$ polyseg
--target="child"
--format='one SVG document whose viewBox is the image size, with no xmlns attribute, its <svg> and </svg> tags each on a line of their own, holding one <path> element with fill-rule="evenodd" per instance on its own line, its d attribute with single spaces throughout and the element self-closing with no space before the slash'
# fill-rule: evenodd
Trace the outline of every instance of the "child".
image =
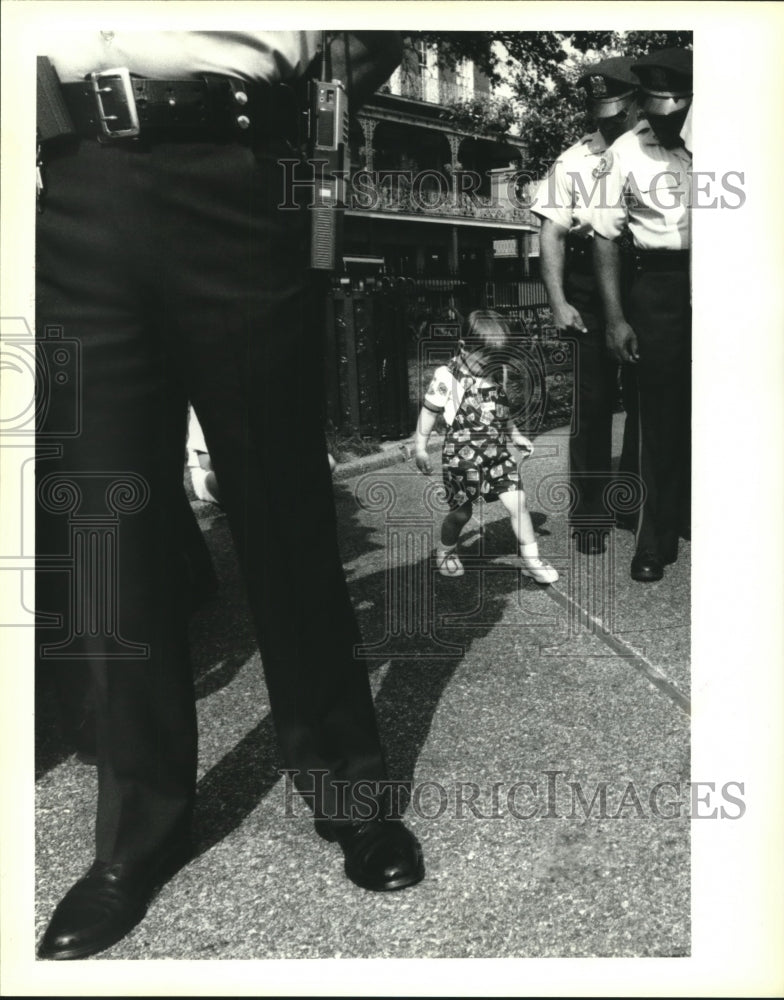
<svg viewBox="0 0 784 1000">
<path fill-rule="evenodd" d="M 456 552 L 460 533 L 471 517 L 473 502 L 501 500 L 510 515 L 523 563 L 522 572 L 540 583 L 549 584 L 558 579 L 558 571 L 539 557 L 538 547 L 516 464 L 507 449 L 507 432 L 513 444 L 529 457 L 534 447 L 509 418 L 509 404 L 504 388 L 504 369 L 501 359 L 509 356 L 511 332 L 502 317 L 493 311 L 479 310 L 471 313 L 465 323 L 466 340 L 473 346 L 469 353 L 465 341 L 458 341 L 458 352 L 449 364 L 438 368 L 427 391 L 419 418 L 415 442 L 415 462 L 420 471 L 427 475 L 432 473 L 426 446 L 438 414 L 443 414 L 447 424 L 442 457 L 443 474 L 450 510 L 443 522 L 440 543 L 436 550 L 437 567 L 442 576 L 461 577 L 465 570 Z"/>
</svg>

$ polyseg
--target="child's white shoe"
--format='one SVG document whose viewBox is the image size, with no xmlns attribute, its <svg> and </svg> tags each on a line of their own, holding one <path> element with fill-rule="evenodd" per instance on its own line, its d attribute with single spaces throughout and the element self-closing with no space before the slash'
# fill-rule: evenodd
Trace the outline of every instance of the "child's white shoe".
<svg viewBox="0 0 784 1000">
<path fill-rule="evenodd" d="M 522 573 L 527 576 L 542 584 L 551 584 L 558 580 L 559 574 L 548 562 L 540 558 L 538 554 L 538 546 L 535 542 L 531 545 L 520 545 L 520 553 L 523 563 Z"/>
<path fill-rule="evenodd" d="M 440 574 L 447 577 L 460 577 L 464 575 L 464 568 L 456 550 L 456 546 L 448 547 L 438 546 L 436 550 L 436 564 Z"/>
</svg>

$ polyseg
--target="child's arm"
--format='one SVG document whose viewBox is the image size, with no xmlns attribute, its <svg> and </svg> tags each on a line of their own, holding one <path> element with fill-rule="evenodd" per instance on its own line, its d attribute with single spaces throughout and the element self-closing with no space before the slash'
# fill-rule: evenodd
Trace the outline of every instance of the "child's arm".
<svg viewBox="0 0 784 1000">
<path fill-rule="evenodd" d="M 432 469 L 427 450 L 428 440 L 437 420 L 437 414 L 423 405 L 418 420 L 415 435 L 415 462 L 419 470 L 426 475 L 432 475 Z"/>
<path fill-rule="evenodd" d="M 447 366 L 440 366 L 436 370 L 425 394 L 422 408 L 418 419 L 414 445 L 415 455 L 415 462 L 419 470 L 426 475 L 432 475 L 432 468 L 427 451 L 427 443 L 439 415 L 444 413 L 447 403 L 451 400 L 453 376 Z"/>
<path fill-rule="evenodd" d="M 513 421 L 509 419 L 507 428 L 510 439 L 515 446 L 525 453 L 523 457 L 527 458 L 533 453 L 534 447 L 531 441 L 521 432 Z"/>
</svg>

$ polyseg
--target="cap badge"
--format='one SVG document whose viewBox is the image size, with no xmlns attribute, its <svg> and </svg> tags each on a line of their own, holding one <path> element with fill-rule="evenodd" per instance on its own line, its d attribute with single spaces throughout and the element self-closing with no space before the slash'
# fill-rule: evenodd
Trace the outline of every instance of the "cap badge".
<svg viewBox="0 0 784 1000">
<path fill-rule="evenodd" d="M 607 83 L 605 77 L 598 75 L 590 76 L 591 90 L 591 94 L 594 99 L 600 99 L 607 96 Z"/>
</svg>

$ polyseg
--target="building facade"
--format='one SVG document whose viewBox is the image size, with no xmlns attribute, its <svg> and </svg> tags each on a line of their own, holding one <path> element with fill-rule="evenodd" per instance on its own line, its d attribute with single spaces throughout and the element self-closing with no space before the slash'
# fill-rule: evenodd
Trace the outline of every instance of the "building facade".
<svg viewBox="0 0 784 1000">
<path fill-rule="evenodd" d="M 407 41 L 401 66 L 349 122 L 349 168 L 342 245 L 344 271 L 335 279 L 326 317 L 325 383 L 329 426 L 349 435 L 392 438 L 410 435 L 433 364 L 449 357 L 459 333 L 459 318 L 476 308 L 497 308 L 512 322 L 514 331 L 539 337 L 540 313 L 547 298 L 538 271 L 538 220 L 526 206 L 526 140 L 513 133 L 514 109 L 493 95 L 489 80 L 467 59 L 450 69 L 440 65 L 435 47 Z"/>
<path fill-rule="evenodd" d="M 344 233 L 344 259 L 348 276 L 377 273 L 413 278 L 425 284 L 451 279 L 476 288 L 493 281 L 521 281 L 537 275 L 532 261 L 538 254 L 538 222 L 525 205 L 523 182 L 526 154 L 525 139 L 511 134 L 512 114 L 509 104 L 493 97 L 489 81 L 468 59 L 451 69 L 440 66 L 435 47 L 407 41 L 402 65 L 352 120 L 350 135 L 350 175 Z"/>
</svg>

